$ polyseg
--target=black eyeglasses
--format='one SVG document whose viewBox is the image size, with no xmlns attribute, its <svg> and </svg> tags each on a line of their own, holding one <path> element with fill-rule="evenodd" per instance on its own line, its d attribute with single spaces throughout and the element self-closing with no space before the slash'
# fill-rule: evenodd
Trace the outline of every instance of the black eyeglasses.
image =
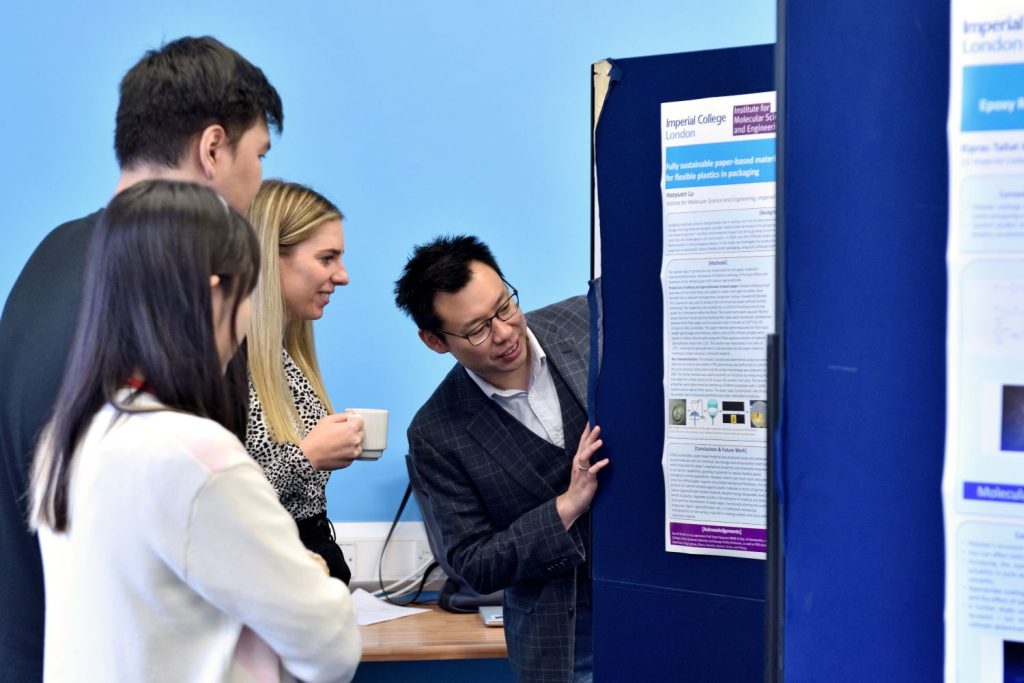
<svg viewBox="0 0 1024 683">
<path fill-rule="evenodd" d="M 476 346 L 481 344 L 490 337 L 494 317 L 504 321 L 510 320 L 520 312 L 517 289 L 512 288 L 512 293 L 498 308 L 495 314 L 480 323 L 466 334 L 453 333 L 442 330 L 436 330 L 440 334 L 466 339 L 472 345 Z"/>
</svg>

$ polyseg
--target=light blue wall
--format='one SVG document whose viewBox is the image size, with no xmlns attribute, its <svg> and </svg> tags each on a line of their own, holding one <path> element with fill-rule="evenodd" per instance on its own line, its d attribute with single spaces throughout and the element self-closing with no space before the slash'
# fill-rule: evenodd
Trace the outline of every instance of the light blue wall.
<svg viewBox="0 0 1024 683">
<path fill-rule="evenodd" d="M 118 176 L 111 143 L 118 81 L 144 50 L 181 35 L 213 34 L 262 67 L 285 99 L 285 130 L 266 161 L 265 174 L 309 183 L 336 201 L 346 213 L 347 260 L 353 283 L 333 300 L 316 332 L 327 387 L 337 407 L 388 407 L 392 412 L 389 448 L 379 463 L 358 463 L 332 477 L 329 494 L 331 518 L 346 521 L 390 520 L 405 488 L 405 426 L 452 363 L 421 346 L 412 324 L 394 309 L 390 290 L 412 245 L 445 231 L 475 232 L 490 244 L 529 308 L 585 291 L 589 268 L 590 63 L 606 57 L 626 57 L 774 42 L 776 0 L 640 0 L 621 2 L 567 0 L 390 2 L 144 1 L 116 3 L 8 2 L 0 4 L 0 120 L 4 136 L 0 199 L 6 215 L 0 259 L 0 300 L 4 298 L 33 248 L 54 225 L 95 210 L 107 201 Z M 53 292 L 72 285 L 53 273 Z"/>
</svg>

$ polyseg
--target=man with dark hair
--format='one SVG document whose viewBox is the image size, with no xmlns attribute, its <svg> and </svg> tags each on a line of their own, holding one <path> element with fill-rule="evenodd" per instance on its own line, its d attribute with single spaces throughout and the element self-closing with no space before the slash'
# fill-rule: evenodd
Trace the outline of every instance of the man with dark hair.
<svg viewBox="0 0 1024 683">
<path fill-rule="evenodd" d="M 592 676 L 589 509 L 597 488 L 597 474 L 609 461 L 591 462 L 601 444 L 599 427 L 589 428 L 585 406 L 589 351 L 588 308 L 580 296 L 531 312 L 528 317 L 520 310 L 517 290 L 507 283 L 488 247 L 472 236 L 441 237 L 415 249 L 395 287 L 396 304 L 414 319 L 425 346 L 438 353 L 451 353 L 458 363 L 415 416 L 408 430 L 411 461 L 425 488 L 439 523 L 447 562 L 473 589 L 485 594 L 504 588 L 504 623 L 510 661 L 519 681 L 591 681 Z"/>
<path fill-rule="evenodd" d="M 27 475 L 39 432 L 49 417 L 61 380 L 75 326 L 89 241 L 98 217 L 98 212 L 55 228 L 39 245 L 22 271 L 8 297 L 0 321 L 0 377 L 4 385 L 0 403 L 0 552 L 3 562 L 0 581 L 0 681 L 37 681 L 42 679 L 44 607 L 43 580 L 38 543 L 27 527 Z M 185 37 L 148 52 L 122 79 L 116 122 L 115 144 L 121 174 L 114 194 L 142 180 L 161 178 L 196 182 L 213 187 L 237 210 L 245 214 L 262 180 L 262 158 L 270 148 L 269 126 L 280 133 L 284 124 L 281 99 L 262 71 L 216 39 Z"/>
</svg>

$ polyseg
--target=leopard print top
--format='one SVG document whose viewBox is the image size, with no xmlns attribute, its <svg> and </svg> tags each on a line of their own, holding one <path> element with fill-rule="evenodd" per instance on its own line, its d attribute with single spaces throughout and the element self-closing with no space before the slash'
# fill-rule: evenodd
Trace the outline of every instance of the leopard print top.
<svg viewBox="0 0 1024 683">
<path fill-rule="evenodd" d="M 326 511 L 326 497 L 325 490 L 331 472 L 315 470 L 297 443 L 277 443 L 271 439 L 268 425 L 253 383 L 250 376 L 249 385 L 249 411 L 245 447 L 248 452 L 262 468 L 267 478 L 276 491 L 283 506 L 298 521 Z M 300 432 L 304 437 L 327 413 L 326 408 L 314 391 L 308 380 L 287 352 L 282 349 L 282 361 L 287 381 L 302 423 Z"/>
</svg>

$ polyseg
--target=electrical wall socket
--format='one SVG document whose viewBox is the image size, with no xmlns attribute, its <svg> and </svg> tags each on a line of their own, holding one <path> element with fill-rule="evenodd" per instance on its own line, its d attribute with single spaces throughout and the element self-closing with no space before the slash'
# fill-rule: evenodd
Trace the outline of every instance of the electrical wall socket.
<svg viewBox="0 0 1024 683">
<path fill-rule="evenodd" d="M 372 592 L 380 589 L 381 577 L 386 585 L 412 577 L 420 578 L 433 559 L 422 522 L 399 522 L 389 542 L 382 567 L 380 563 L 381 550 L 391 524 L 387 522 L 335 522 L 336 540 L 341 547 L 352 572 L 351 588 L 362 588 Z M 443 572 L 435 571 L 426 585 L 426 590 L 439 590 L 445 579 Z"/>
<path fill-rule="evenodd" d="M 338 543 L 341 549 L 346 563 L 351 570 L 353 567 L 357 566 L 356 545 L 355 543 Z"/>
</svg>

